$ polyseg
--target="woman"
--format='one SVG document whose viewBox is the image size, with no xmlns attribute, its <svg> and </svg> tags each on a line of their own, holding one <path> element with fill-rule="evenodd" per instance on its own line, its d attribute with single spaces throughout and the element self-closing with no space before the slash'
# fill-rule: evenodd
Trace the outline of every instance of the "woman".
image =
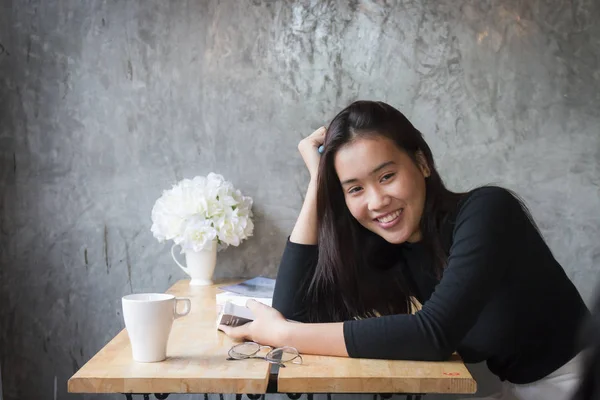
<svg viewBox="0 0 600 400">
<path fill-rule="evenodd" d="M 322 127 L 300 143 L 299 148 L 311 177 L 304 204 L 284 252 L 278 274 L 272 308 L 248 302 L 256 317 L 252 323 L 237 328 L 221 327 L 227 334 L 273 346 L 292 345 L 302 353 L 365 358 L 420 360 L 446 360 L 456 350 L 466 362 L 487 361 L 488 368 L 504 382 L 502 391 L 529 400 L 534 392 L 549 388 L 551 399 L 567 398 L 576 382 L 577 328 L 588 311 L 578 292 L 549 250 L 524 206 L 509 191 L 496 187 L 483 187 L 467 193 L 454 193 L 446 189 L 435 167 L 431 151 L 418 130 L 397 110 L 382 102 L 359 101 L 348 106 L 333 119 L 327 131 Z M 411 296 L 423 304 L 422 309 L 411 315 Z M 323 144 L 324 151 L 320 157 L 317 149 Z M 296 325 L 285 318 L 306 323 Z"/>
</svg>

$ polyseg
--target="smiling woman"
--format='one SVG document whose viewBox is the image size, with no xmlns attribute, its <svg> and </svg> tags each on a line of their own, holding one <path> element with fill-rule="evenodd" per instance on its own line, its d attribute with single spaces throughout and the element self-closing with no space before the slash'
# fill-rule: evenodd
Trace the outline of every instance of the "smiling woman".
<svg viewBox="0 0 600 400">
<path fill-rule="evenodd" d="M 431 150 L 420 133 L 401 112 L 382 102 L 358 101 L 338 113 L 327 129 L 321 128 L 302 141 L 298 146 L 310 173 L 311 179 L 302 209 L 285 249 L 278 273 L 272 308 L 253 302 L 249 304 L 256 317 L 253 322 L 238 328 L 222 327 L 227 334 L 272 346 L 292 346 L 302 353 L 369 358 L 423 360 L 445 360 L 456 350 L 467 363 L 486 362 L 490 371 L 504 382 L 494 399 L 569 399 L 579 380 L 580 349 L 577 339 L 579 327 L 589 313 L 578 292 L 548 248 L 525 206 L 511 191 L 497 187 L 482 187 L 466 193 L 454 193 L 446 188 L 436 169 Z M 410 300 L 414 296 L 423 307 L 412 315 Z M 287 319 L 306 323 L 295 324 Z"/>
</svg>

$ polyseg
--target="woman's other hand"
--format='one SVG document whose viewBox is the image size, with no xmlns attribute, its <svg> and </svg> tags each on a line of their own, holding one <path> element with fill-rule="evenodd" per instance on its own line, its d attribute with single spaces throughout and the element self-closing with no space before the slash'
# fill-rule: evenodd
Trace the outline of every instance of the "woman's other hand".
<svg viewBox="0 0 600 400">
<path fill-rule="evenodd" d="M 285 346 L 286 334 L 287 329 L 290 323 L 283 316 L 280 312 L 273 308 L 252 299 L 247 302 L 246 307 L 250 309 L 255 317 L 253 321 L 238 327 L 220 325 L 219 329 L 232 338 L 239 340 L 249 340 L 264 345 L 275 347 Z"/>
<path fill-rule="evenodd" d="M 323 143 L 325 139 L 326 129 L 325 127 L 321 127 L 299 142 L 298 149 L 309 171 L 311 180 L 316 181 L 318 173 L 318 168 L 320 160 L 320 156 L 318 149 Z"/>
</svg>

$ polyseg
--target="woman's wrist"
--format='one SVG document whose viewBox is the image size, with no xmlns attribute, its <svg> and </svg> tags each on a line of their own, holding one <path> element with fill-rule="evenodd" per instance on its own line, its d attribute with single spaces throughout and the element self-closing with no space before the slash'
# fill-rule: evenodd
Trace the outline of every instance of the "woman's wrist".
<svg viewBox="0 0 600 400">
<path fill-rule="evenodd" d="M 293 346 L 292 341 L 293 343 L 293 322 L 288 321 L 284 321 L 281 325 L 277 331 L 276 338 L 276 342 L 278 347 L 289 346 Z"/>
</svg>

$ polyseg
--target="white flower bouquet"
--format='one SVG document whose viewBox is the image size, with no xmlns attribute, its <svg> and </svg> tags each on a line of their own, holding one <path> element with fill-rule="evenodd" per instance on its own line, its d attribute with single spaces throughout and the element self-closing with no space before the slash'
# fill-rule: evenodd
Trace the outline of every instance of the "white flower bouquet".
<svg viewBox="0 0 600 400">
<path fill-rule="evenodd" d="M 164 191 L 153 207 L 151 217 L 153 222 L 151 230 L 155 238 L 160 242 L 171 240 L 180 245 L 183 253 L 187 250 L 199 251 L 212 249 L 212 241 L 216 241 L 218 250 L 223 250 L 230 245 L 237 246 L 244 240 L 251 236 L 254 228 L 251 209 L 253 201 L 251 197 L 244 196 L 220 175 L 210 172 L 207 177 L 197 176 L 192 179 L 183 179 L 169 190 Z"/>
</svg>

